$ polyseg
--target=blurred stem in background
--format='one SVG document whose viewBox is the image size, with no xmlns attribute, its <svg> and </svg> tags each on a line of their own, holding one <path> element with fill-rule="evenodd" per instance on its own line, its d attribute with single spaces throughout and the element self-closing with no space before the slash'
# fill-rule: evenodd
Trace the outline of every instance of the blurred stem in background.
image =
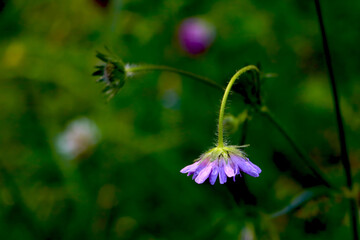
<svg viewBox="0 0 360 240">
<path fill-rule="evenodd" d="M 0 162 L 0 173 L 1 179 L 5 184 L 10 195 L 11 203 L 7 206 L 2 206 L 2 211 L 7 212 L 8 218 L 7 216 L 7 220 L 10 223 L 15 220 L 21 221 L 25 228 L 29 230 L 33 234 L 34 238 L 40 239 L 44 239 L 44 232 L 43 227 L 33 211 L 31 211 L 25 202 L 21 192 L 15 180 L 12 176 L 16 175 L 8 170 L 6 165 Z"/>
<path fill-rule="evenodd" d="M 315 0 L 315 5 L 320 27 L 321 32 L 324 51 L 326 62 L 328 69 L 329 77 L 332 90 L 333 102 L 334 102 L 336 118 L 337 119 L 339 142 L 340 140 L 341 156 L 341 161 L 345 171 L 347 186 L 351 192 L 353 189 L 353 182 L 352 178 L 350 162 L 348 153 L 347 149 L 345 133 L 344 126 L 342 118 L 337 90 L 332 64 L 330 52 L 327 39 L 319 0 Z M 350 198 L 349 201 L 352 226 L 353 234 L 353 239 L 357 240 L 359 239 L 358 224 L 358 217 L 359 213 L 357 204 L 355 198 Z"/>
<path fill-rule="evenodd" d="M 306 164 L 310 169 L 313 173 L 316 176 L 321 180 L 324 185 L 331 188 L 331 186 L 329 182 L 326 178 L 322 173 L 321 171 L 307 155 L 291 136 L 285 129 L 278 121 L 267 107 L 266 108 L 265 106 L 260 109 L 260 113 L 270 121 L 286 139 L 290 144 L 301 159 L 303 159 Z"/>
</svg>

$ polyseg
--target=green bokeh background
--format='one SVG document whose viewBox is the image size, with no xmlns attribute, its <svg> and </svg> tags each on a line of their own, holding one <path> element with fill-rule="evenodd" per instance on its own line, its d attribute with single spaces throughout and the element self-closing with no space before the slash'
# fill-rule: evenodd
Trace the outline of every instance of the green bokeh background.
<svg viewBox="0 0 360 240">
<path fill-rule="evenodd" d="M 108 102 L 101 92 L 102 87 L 91 74 L 99 62 L 94 53 L 108 46 L 127 63 L 143 63 L 167 65 L 209 77 L 224 85 L 239 68 L 247 64 L 260 64 L 263 73 L 276 73 L 278 77 L 266 79 L 263 86 L 263 96 L 266 104 L 311 157 L 338 187 L 346 184 L 339 158 L 339 148 L 335 118 L 317 18 L 313 1 L 288 0 L 282 1 L 249 0 L 197 1 L 160 0 L 156 1 L 126 0 L 113 0 L 105 8 L 91 0 L 62 1 L 44 0 L 1 0 L 0 16 L 0 239 L 249 239 L 244 236 L 254 235 L 257 239 L 347 239 L 351 237 L 347 200 L 339 193 L 314 198 L 287 214 L 271 219 L 269 215 L 287 206 L 293 198 L 317 184 L 291 147 L 269 121 L 258 115 L 254 116 L 249 124 L 247 143 L 251 145 L 246 151 L 250 159 L 264 170 L 258 178 L 246 177 L 246 183 L 256 202 L 241 201 L 237 207 L 226 186 L 218 184 L 212 186 L 208 184 L 199 185 L 178 171 L 212 146 L 215 140 L 216 125 L 222 92 L 189 79 L 171 73 L 150 73 L 129 79 L 118 95 Z M 346 128 L 349 152 L 355 184 L 359 182 L 360 77 L 359 44 L 360 2 L 322 1 L 323 13 L 328 35 Z M 56 138 L 72 120 L 81 117 L 87 117 L 96 123 L 101 132 L 101 140 L 89 153 L 75 160 L 65 160 L 55 149 Z M 180 22 L 187 17 L 201 17 L 214 24 L 217 33 L 214 43 L 206 53 L 196 57 L 189 56 L 180 49 L 176 34 Z M 233 93 L 226 112 L 236 115 L 246 108 L 239 96 Z M 169 108 L 164 104 L 166 93 L 170 90 L 178 95 L 178 104 Z M 230 142 L 238 144 L 240 131 L 228 136 Z"/>
</svg>

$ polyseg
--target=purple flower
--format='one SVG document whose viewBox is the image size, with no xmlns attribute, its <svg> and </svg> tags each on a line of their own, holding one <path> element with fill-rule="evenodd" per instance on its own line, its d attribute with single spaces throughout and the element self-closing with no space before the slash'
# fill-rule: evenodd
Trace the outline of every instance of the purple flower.
<svg viewBox="0 0 360 240">
<path fill-rule="evenodd" d="M 193 55 L 197 55 L 206 51 L 213 41 L 215 36 L 215 30 L 213 26 L 209 23 L 204 20 L 197 18 L 188 18 L 181 23 L 178 33 L 179 42 L 183 50 Z"/>
<path fill-rule="evenodd" d="M 240 171 L 254 177 L 259 177 L 261 170 L 258 166 L 252 163 L 240 149 L 239 151 L 239 146 L 226 146 L 221 148 L 217 147 L 212 149 L 206 153 L 201 156 L 196 162 L 192 164 L 187 166 L 180 171 L 182 173 L 187 173 L 188 177 L 192 173 L 196 183 L 201 184 L 208 179 L 211 184 L 214 185 L 218 176 L 220 184 L 223 184 L 227 182 L 227 177 L 233 177 L 234 182 L 236 174 L 241 176 Z"/>
</svg>

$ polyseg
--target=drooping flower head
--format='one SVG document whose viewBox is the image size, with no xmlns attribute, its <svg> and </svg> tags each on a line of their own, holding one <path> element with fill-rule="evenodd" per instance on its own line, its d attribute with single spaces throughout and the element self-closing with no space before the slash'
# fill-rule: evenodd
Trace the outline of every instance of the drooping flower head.
<svg viewBox="0 0 360 240">
<path fill-rule="evenodd" d="M 244 152 L 239 149 L 245 146 L 225 146 L 223 147 L 217 147 L 213 148 L 202 155 L 192 164 L 187 166 L 180 171 L 182 173 L 187 173 L 188 176 L 192 175 L 196 183 L 201 184 L 205 182 L 208 178 L 211 184 L 214 185 L 216 180 L 218 176 L 220 184 L 226 183 L 228 177 L 233 177 L 234 182 L 236 174 L 241 176 L 241 171 L 253 177 L 258 177 L 261 172 L 260 168 L 249 160 Z"/>
<path fill-rule="evenodd" d="M 219 176 L 220 185 L 226 183 L 228 177 L 233 177 L 234 181 L 236 175 L 241 175 L 240 171 L 257 178 L 261 172 L 261 169 L 247 158 L 244 152 L 239 149 L 245 146 L 229 146 L 224 143 L 224 132 L 223 128 L 225 123 L 224 118 L 225 109 L 227 98 L 234 83 L 240 76 L 249 71 L 255 71 L 257 74 L 259 71 L 257 67 L 253 65 L 244 67 L 237 71 L 228 84 L 225 90 L 221 104 L 219 116 L 218 133 L 218 139 L 217 146 L 204 154 L 192 164 L 184 168 L 179 172 L 186 173 L 189 175 L 193 174 L 193 179 L 199 184 L 203 183 L 208 177 L 212 186 L 216 181 L 217 177 Z M 245 119 L 247 116 L 247 112 L 244 112 Z M 238 117 L 242 117 L 241 113 Z"/>
<path fill-rule="evenodd" d="M 202 53 L 207 50 L 212 43 L 215 37 L 215 29 L 213 25 L 206 21 L 202 19 L 193 17 L 195 18 L 189 18 L 183 21 L 180 26 L 178 33 L 179 42 L 182 49 L 190 54 L 195 55 Z"/>
</svg>

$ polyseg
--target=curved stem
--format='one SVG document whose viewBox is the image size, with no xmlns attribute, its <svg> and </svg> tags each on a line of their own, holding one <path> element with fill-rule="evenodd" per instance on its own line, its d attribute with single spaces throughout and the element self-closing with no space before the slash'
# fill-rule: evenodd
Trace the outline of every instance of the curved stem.
<svg viewBox="0 0 360 240">
<path fill-rule="evenodd" d="M 158 65 L 134 65 L 136 66 L 132 66 L 126 67 L 126 71 L 132 73 L 136 72 L 149 71 L 164 71 L 176 73 L 197 80 L 215 88 L 222 90 L 224 89 L 224 87 L 210 79 L 190 72 L 166 66 Z"/>
<path fill-rule="evenodd" d="M 255 70 L 253 71 L 259 72 L 259 70 L 256 66 L 252 65 L 250 65 L 242 68 L 238 71 L 233 76 L 227 86 L 224 94 L 222 99 L 219 116 L 218 129 L 218 147 L 222 147 L 224 146 L 223 137 L 223 121 L 225 109 L 226 104 L 228 96 L 230 92 L 231 88 L 236 80 L 237 79 L 243 74 L 248 71 Z"/>
<path fill-rule="evenodd" d="M 260 108 L 260 113 L 264 115 L 278 130 L 288 141 L 298 155 L 300 157 L 313 173 L 316 176 L 322 181 L 324 185 L 330 188 L 331 186 L 329 182 L 322 173 L 322 172 L 313 162 L 301 148 L 296 142 L 288 133 L 276 119 L 269 110 L 268 108 L 264 107 Z"/>
<path fill-rule="evenodd" d="M 335 78 L 332 65 L 330 52 L 326 35 L 325 28 L 322 16 L 320 3 L 319 0 L 315 0 L 315 5 L 320 27 L 323 43 L 324 52 L 332 89 L 332 93 L 336 116 L 338 128 L 338 133 L 340 142 L 341 154 L 341 161 L 345 172 L 346 178 L 346 182 L 347 186 L 351 191 L 353 187 L 353 182 L 352 178 L 350 162 L 348 153 L 347 149 L 345 133 L 344 126 L 341 113 Z M 353 239 L 359 239 L 359 232 L 358 228 L 359 222 L 358 215 L 359 213 L 357 204 L 355 200 L 351 198 L 350 201 L 350 208 L 351 214 L 353 235 Z"/>
</svg>

